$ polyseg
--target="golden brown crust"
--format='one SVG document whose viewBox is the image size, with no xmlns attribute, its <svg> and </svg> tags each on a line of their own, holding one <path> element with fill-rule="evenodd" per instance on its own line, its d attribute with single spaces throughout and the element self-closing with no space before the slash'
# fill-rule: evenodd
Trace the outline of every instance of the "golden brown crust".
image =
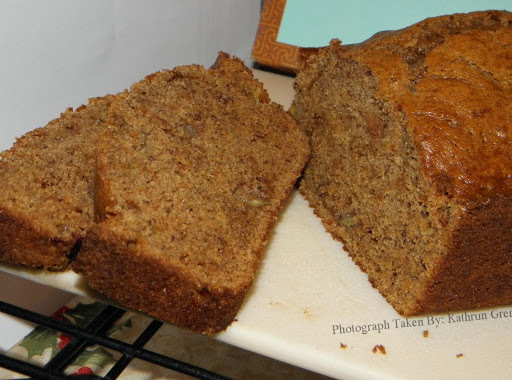
<svg viewBox="0 0 512 380">
<path fill-rule="evenodd" d="M 307 138 L 298 128 L 294 120 L 278 105 L 270 102 L 267 92 L 240 60 L 221 53 L 217 61 L 209 70 L 194 64 L 152 74 L 132 86 L 127 96 L 119 97 L 109 109 L 109 126 L 98 143 L 96 189 L 96 210 L 100 221 L 88 234 L 73 269 L 85 277 L 89 285 L 124 305 L 150 314 L 161 319 L 198 332 L 213 334 L 226 328 L 233 319 L 257 271 L 263 250 L 278 214 L 308 158 L 309 150 Z"/>
<path fill-rule="evenodd" d="M 508 12 L 486 11 L 467 14 L 459 14 L 430 18 L 399 31 L 379 33 L 364 43 L 345 47 L 333 44 L 333 48 L 345 59 L 352 59 L 365 65 L 378 80 L 378 96 L 399 108 L 408 120 L 408 127 L 415 136 L 424 169 L 438 192 L 465 198 L 470 198 L 508 193 L 512 192 L 512 157 L 509 153 L 512 148 L 512 130 L 506 124 L 511 111 L 510 101 L 512 90 L 510 79 L 510 63 L 512 59 L 512 14 Z"/>
<path fill-rule="evenodd" d="M 336 40 L 304 62 L 295 82 L 296 96 L 290 111 L 312 138 L 312 156 L 301 183 L 301 190 L 332 235 L 342 241 L 353 259 L 369 276 L 370 281 L 400 314 L 407 315 L 450 311 L 512 303 L 512 246 L 511 242 L 512 148 L 511 108 L 512 14 L 508 12 L 488 11 L 431 18 L 402 30 L 380 33 L 360 44 L 343 46 Z"/>
</svg>

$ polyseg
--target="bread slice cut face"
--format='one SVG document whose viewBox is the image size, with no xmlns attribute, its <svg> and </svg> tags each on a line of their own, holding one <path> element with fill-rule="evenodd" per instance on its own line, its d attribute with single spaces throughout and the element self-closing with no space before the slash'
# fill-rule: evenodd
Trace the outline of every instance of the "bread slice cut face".
<svg viewBox="0 0 512 380">
<path fill-rule="evenodd" d="M 78 249 L 87 230 L 94 222 L 93 189 L 96 153 L 96 146 L 100 135 L 106 127 L 107 112 L 115 96 L 109 95 L 104 97 L 90 99 L 89 103 L 74 110 L 70 108 L 44 127 L 28 132 L 16 141 L 12 148 L 1 153 L 0 166 L 0 261 L 53 270 L 64 270 Z"/>
<path fill-rule="evenodd" d="M 155 317 L 198 332 L 213 334 L 226 328 L 233 320 L 257 272 L 264 248 L 281 209 L 308 159 L 309 147 L 307 139 L 290 116 L 278 105 L 270 101 L 267 93 L 241 61 L 221 53 L 215 65 L 208 69 L 193 64 L 155 73 L 135 84 L 112 105 L 109 112 L 109 125 L 98 146 L 95 204 L 99 223 L 91 228 L 73 268 L 85 277 L 89 285 L 125 306 L 148 313 Z"/>
</svg>

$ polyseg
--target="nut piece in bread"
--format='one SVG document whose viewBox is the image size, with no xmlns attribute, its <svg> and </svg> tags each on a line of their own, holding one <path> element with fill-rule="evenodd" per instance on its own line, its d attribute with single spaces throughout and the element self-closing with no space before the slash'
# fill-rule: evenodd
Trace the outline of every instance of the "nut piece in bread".
<svg viewBox="0 0 512 380">
<path fill-rule="evenodd" d="M 109 125 L 98 146 L 96 200 L 99 223 L 90 229 L 73 268 L 84 277 L 90 286 L 123 305 L 197 332 L 213 334 L 226 328 L 233 320 L 258 269 L 263 251 L 279 212 L 308 159 L 309 147 L 307 138 L 294 121 L 278 104 L 271 103 L 265 90 L 240 60 L 221 53 L 215 65 L 209 69 L 193 65 L 157 72 L 134 84 L 128 93 L 118 98 L 109 110 Z"/>
<path fill-rule="evenodd" d="M 354 261 L 367 273 L 371 282 L 400 314 L 407 315 L 487 307 L 512 303 L 512 14 L 508 12 L 487 11 L 430 18 L 402 30 L 380 33 L 360 44 L 343 46 L 337 41 L 306 60 L 295 82 L 296 96 L 290 111 L 311 137 L 312 157 L 305 170 L 300 189 L 333 236 L 342 241 Z"/>
</svg>

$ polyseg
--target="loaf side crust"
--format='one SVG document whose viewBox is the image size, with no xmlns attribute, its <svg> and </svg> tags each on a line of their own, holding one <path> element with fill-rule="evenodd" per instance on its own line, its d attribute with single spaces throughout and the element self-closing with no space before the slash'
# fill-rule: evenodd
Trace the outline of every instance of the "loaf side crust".
<svg viewBox="0 0 512 380">
<path fill-rule="evenodd" d="M 126 307 L 149 314 L 154 317 L 194 331 L 212 335 L 227 328 L 234 319 L 249 284 L 237 290 L 211 287 L 199 283 L 180 266 L 174 266 L 158 257 L 158 254 L 151 255 L 151 247 L 142 248 L 126 240 L 124 236 L 116 236 L 106 223 L 93 226 L 89 231 L 83 249 L 85 255 L 79 254 L 80 259 L 86 255 L 87 260 L 78 260 L 72 268 L 82 274 L 91 288 L 100 290 L 103 294 Z"/>
<path fill-rule="evenodd" d="M 304 62 L 295 82 L 296 96 L 290 111 L 311 138 L 312 156 L 305 170 L 300 190 L 333 237 L 343 242 L 345 249 L 397 312 L 404 316 L 512 304 L 512 251 L 510 227 L 510 200 L 512 184 L 510 101 L 512 14 L 508 12 L 488 11 L 431 18 L 402 30 L 380 33 L 360 44 L 343 46 L 338 41 L 310 56 Z"/>
<path fill-rule="evenodd" d="M 425 293 L 416 310 L 409 312 L 409 314 L 430 313 L 458 310 L 464 310 L 512 304 L 512 262 L 511 258 L 512 242 L 512 195 L 493 197 L 483 204 L 468 205 L 466 211 L 451 232 L 449 250 L 437 266 L 438 270 L 431 280 L 431 284 L 425 289 Z"/>
<path fill-rule="evenodd" d="M 56 238 L 50 231 L 46 231 L 42 228 L 33 224 L 31 219 L 27 219 L 27 215 L 20 213 L 16 213 L 6 208 L 0 211 L 0 260 L 4 262 L 23 265 L 36 268 L 46 268 L 52 270 L 61 270 L 67 267 L 69 260 L 68 256 L 72 251 L 78 240 L 72 239 L 64 240 Z"/>
</svg>

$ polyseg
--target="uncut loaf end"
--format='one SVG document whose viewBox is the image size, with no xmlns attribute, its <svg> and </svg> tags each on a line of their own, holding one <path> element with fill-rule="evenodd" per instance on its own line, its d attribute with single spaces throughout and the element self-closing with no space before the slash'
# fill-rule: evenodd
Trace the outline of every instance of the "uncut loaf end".
<svg viewBox="0 0 512 380">
<path fill-rule="evenodd" d="M 401 315 L 443 312 L 508 304 L 512 301 L 512 13 L 499 11 L 487 11 L 430 18 L 402 30 L 380 33 L 360 44 L 343 46 L 337 40 L 308 58 L 303 64 L 295 82 L 296 96 L 290 111 L 311 138 L 312 156 L 306 168 L 300 189 L 331 234 L 342 242 L 353 259 L 368 275 L 370 281 Z"/>
<path fill-rule="evenodd" d="M 84 277 L 90 286 L 123 305 L 197 332 L 212 334 L 225 329 L 233 320 L 258 269 L 263 251 L 279 212 L 309 157 L 309 146 L 307 138 L 294 121 L 278 104 L 271 103 L 265 90 L 240 60 L 221 53 L 216 63 L 209 69 L 194 65 L 184 66 L 151 74 L 134 85 L 110 107 L 109 125 L 98 146 L 96 204 L 100 222 L 89 230 L 73 268 Z"/>
</svg>

